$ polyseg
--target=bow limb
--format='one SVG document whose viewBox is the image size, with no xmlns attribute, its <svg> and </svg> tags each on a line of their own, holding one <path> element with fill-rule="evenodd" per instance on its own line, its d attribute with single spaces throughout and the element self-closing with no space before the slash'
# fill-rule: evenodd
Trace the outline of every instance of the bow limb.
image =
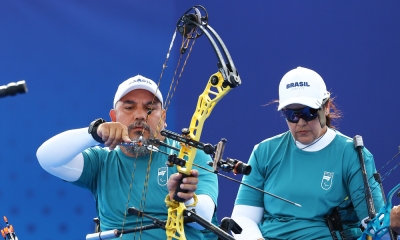
<svg viewBox="0 0 400 240">
<path fill-rule="evenodd" d="M 361 240 L 365 240 L 369 238 L 367 237 L 372 237 L 376 240 L 380 240 L 388 231 L 390 226 L 390 212 L 392 208 L 392 198 L 396 192 L 400 189 L 400 184 L 399 184 L 391 190 L 388 195 L 386 204 L 382 207 L 380 209 L 376 216 L 368 223 L 367 228 L 363 233 L 363 235 L 358 239 Z"/>
</svg>

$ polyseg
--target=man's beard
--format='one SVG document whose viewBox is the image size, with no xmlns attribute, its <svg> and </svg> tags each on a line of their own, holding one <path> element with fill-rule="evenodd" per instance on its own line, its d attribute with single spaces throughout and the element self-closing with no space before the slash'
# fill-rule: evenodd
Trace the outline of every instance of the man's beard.
<svg viewBox="0 0 400 240">
<path fill-rule="evenodd" d="M 141 143 L 147 146 L 151 145 L 149 139 L 154 137 L 154 132 L 148 124 L 147 124 L 143 121 L 136 121 L 128 126 L 128 133 L 133 132 L 134 136 L 135 137 L 129 138 L 133 141 L 134 141 L 138 142 L 141 135 L 142 135 L 142 131 L 134 131 L 134 127 L 140 126 L 142 127 L 149 132 L 149 138 L 146 138 L 143 136 Z M 139 157 L 144 156 L 150 153 L 151 151 L 146 147 L 138 145 L 134 145 L 136 146 L 128 147 L 124 147 L 125 151 L 135 156 Z"/>
</svg>

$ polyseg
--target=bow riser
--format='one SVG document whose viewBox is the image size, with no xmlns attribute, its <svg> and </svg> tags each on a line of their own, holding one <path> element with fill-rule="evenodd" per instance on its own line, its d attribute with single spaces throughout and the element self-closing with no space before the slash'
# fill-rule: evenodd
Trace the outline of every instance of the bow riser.
<svg viewBox="0 0 400 240">
<path fill-rule="evenodd" d="M 170 207 L 168 210 L 168 218 L 166 226 L 166 230 L 167 240 L 172 240 L 172 238 L 182 240 L 186 240 L 184 229 L 183 218 L 183 212 L 186 208 L 187 207 L 183 204 L 185 203 L 180 203 L 179 206 L 174 208 Z"/>
<path fill-rule="evenodd" d="M 222 87 L 224 80 L 221 73 L 219 72 L 211 76 L 205 89 L 203 93 L 199 97 L 197 105 L 195 112 L 193 116 L 189 127 L 190 133 L 189 137 L 193 140 L 199 141 L 202 131 L 205 120 L 208 118 L 215 106 L 231 89 L 228 85 L 224 88 Z M 188 159 L 185 168 L 177 166 L 179 172 L 189 175 L 191 174 L 192 165 L 195 157 L 197 149 L 183 145 L 179 153 L 179 158 L 184 159 Z M 216 77 L 218 78 L 218 83 L 214 84 L 212 83 L 212 79 Z M 213 86 L 217 91 L 217 92 L 210 90 Z"/>
<path fill-rule="evenodd" d="M 188 137 L 193 140 L 199 141 L 205 121 L 209 116 L 217 103 L 232 89 L 230 86 L 223 87 L 224 79 L 221 73 L 217 72 L 211 76 L 205 89 L 199 97 L 196 109 L 191 121 L 189 128 L 190 132 Z M 179 202 L 179 206 L 170 207 L 168 211 L 167 230 L 167 239 L 172 240 L 172 238 L 182 240 L 186 240 L 183 228 L 183 210 L 187 208 L 183 202 Z M 191 175 L 192 165 L 196 155 L 197 149 L 181 143 L 182 147 L 178 157 L 182 159 L 188 159 L 185 165 L 185 168 L 177 166 L 179 172 L 187 175 Z M 213 86 L 217 90 L 215 91 L 210 90 Z"/>
</svg>

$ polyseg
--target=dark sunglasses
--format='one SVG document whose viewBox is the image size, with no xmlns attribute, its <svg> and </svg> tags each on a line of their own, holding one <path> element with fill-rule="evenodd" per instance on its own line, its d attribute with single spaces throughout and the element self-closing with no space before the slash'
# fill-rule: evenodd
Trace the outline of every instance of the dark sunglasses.
<svg viewBox="0 0 400 240">
<path fill-rule="evenodd" d="M 318 115 L 318 110 L 320 109 L 315 109 L 308 107 L 304 107 L 306 108 L 296 109 L 282 109 L 281 111 L 284 118 L 288 121 L 292 123 L 298 123 L 300 119 L 301 118 L 305 120 L 307 122 L 315 119 Z"/>
</svg>

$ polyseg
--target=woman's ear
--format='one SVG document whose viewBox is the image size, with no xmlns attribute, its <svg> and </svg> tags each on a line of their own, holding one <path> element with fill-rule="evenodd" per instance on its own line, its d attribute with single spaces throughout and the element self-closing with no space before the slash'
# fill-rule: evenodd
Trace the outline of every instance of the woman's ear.
<svg viewBox="0 0 400 240">
<path fill-rule="evenodd" d="M 325 111 L 325 116 L 328 116 L 330 112 L 330 103 L 329 100 L 326 104 Z"/>
</svg>

